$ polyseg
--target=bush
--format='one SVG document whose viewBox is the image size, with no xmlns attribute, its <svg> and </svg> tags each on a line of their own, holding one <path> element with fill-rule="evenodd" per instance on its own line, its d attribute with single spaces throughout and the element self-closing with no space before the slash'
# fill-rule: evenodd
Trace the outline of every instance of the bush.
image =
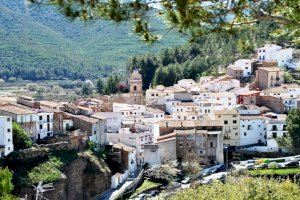
<svg viewBox="0 0 300 200">
<path fill-rule="evenodd" d="M 38 84 L 32 83 L 30 83 L 26 85 L 27 90 L 32 91 L 36 91 L 38 87 Z"/>
<path fill-rule="evenodd" d="M 52 93 L 57 94 L 63 94 L 64 93 L 64 89 L 62 87 L 58 86 L 54 86 L 52 89 Z"/>
<path fill-rule="evenodd" d="M 7 169 L 8 168 L 3 169 L 0 168 L 0 199 L 7 200 L 17 199 L 11 195 L 11 193 L 14 187 L 12 183 L 13 174 Z"/>
<path fill-rule="evenodd" d="M 22 129 L 20 125 L 14 122 L 13 123 L 13 142 L 15 150 L 25 149 L 28 148 L 32 147 L 32 142 L 28 136 L 27 136 L 26 132 Z"/>
<path fill-rule="evenodd" d="M 241 177 L 239 178 L 229 178 L 225 184 L 218 181 L 216 181 L 209 185 L 201 186 L 195 189 L 189 189 L 181 191 L 171 198 L 175 200 L 209 200 L 207 199 L 216 200 L 232 199 L 237 200 L 252 200 L 256 199 L 263 200 L 285 200 L 300 199 L 300 187 L 288 180 L 280 182 L 276 180 L 271 180 L 260 178 L 249 178 Z"/>
<path fill-rule="evenodd" d="M 169 162 L 164 164 L 160 166 L 154 166 L 151 168 L 146 170 L 145 172 L 145 176 L 151 179 L 158 180 L 168 181 L 169 182 L 175 179 L 178 175 L 180 171 L 180 170 L 177 169 L 178 164 L 177 161 L 171 161 Z"/>
</svg>

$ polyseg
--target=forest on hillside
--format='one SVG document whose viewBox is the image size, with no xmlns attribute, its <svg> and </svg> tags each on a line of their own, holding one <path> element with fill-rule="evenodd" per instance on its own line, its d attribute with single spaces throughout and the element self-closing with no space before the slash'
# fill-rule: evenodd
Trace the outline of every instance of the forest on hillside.
<svg viewBox="0 0 300 200">
<path fill-rule="evenodd" d="M 240 58 L 250 58 L 255 53 L 255 49 L 263 45 L 268 42 L 283 45 L 287 45 L 289 40 L 288 38 L 273 37 L 272 33 L 278 25 L 270 22 L 263 22 L 258 24 L 251 29 L 246 29 L 238 33 L 231 35 L 227 35 L 219 33 L 210 33 L 199 38 L 197 42 L 172 48 L 167 48 L 156 54 L 150 53 L 140 56 L 133 56 L 127 63 L 127 67 L 128 71 L 132 71 L 133 68 L 138 67 L 143 78 L 143 88 L 148 89 L 150 84 L 155 85 L 163 85 L 168 86 L 172 85 L 181 79 L 186 78 L 196 79 L 203 75 L 217 75 L 217 66 L 226 66 Z"/>
<path fill-rule="evenodd" d="M 54 79 L 67 79 L 76 80 L 95 79 L 108 76 L 112 73 L 123 73 L 126 69 L 126 61 L 132 56 L 137 55 L 141 55 L 148 52 L 157 52 L 166 47 L 173 47 L 182 44 L 186 42 L 186 38 L 175 31 L 169 31 L 168 28 L 160 23 L 158 18 L 153 19 L 150 24 L 156 33 L 163 36 L 161 40 L 154 44 L 150 45 L 146 44 L 137 36 L 132 34 L 133 22 L 129 21 L 117 23 L 105 20 L 84 22 L 79 20 L 72 20 L 62 14 L 55 6 L 32 4 L 26 7 L 23 0 L 0 0 L 0 78 L 11 82 L 20 79 L 34 81 Z"/>
</svg>

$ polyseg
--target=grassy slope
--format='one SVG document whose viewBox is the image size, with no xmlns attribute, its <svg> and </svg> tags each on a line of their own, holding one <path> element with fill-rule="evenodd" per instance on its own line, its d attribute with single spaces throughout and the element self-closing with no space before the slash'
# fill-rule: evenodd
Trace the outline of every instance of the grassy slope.
<svg viewBox="0 0 300 200">
<path fill-rule="evenodd" d="M 158 19 L 152 22 L 158 34 L 166 35 L 161 41 L 154 45 L 146 45 L 135 35 L 131 33 L 132 23 L 128 22 L 117 24 L 107 21 L 94 21 L 85 23 L 78 21 L 71 21 L 60 14 L 55 7 L 49 6 L 33 6 L 29 7 L 29 11 L 26 12 L 23 5 L 23 0 L 1 0 L 0 5 L 0 40 L 2 41 L 0 47 L 0 67 L 17 66 L 38 68 L 43 67 L 56 68 L 67 67 L 77 71 L 84 71 L 92 76 L 103 72 L 103 66 L 111 66 L 120 70 L 124 69 L 126 60 L 133 55 L 143 54 L 147 52 L 155 52 L 163 48 L 174 46 L 184 43 L 185 39 L 173 31 L 167 32 L 165 28 Z"/>
<path fill-rule="evenodd" d="M 263 169 L 253 170 L 249 171 L 249 174 L 253 176 L 268 175 L 289 175 L 300 174 L 300 168 L 289 168 L 285 169 Z"/>
</svg>

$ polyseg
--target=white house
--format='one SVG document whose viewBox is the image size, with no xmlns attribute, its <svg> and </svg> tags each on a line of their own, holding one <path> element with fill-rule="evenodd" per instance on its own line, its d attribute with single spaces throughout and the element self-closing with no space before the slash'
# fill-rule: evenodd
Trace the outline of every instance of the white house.
<svg viewBox="0 0 300 200">
<path fill-rule="evenodd" d="M 144 125 L 135 123 L 134 127 L 130 128 L 121 128 L 118 133 L 107 133 L 107 138 L 108 142 L 112 142 L 113 144 L 120 143 L 136 148 L 137 153 L 137 157 L 138 163 L 139 165 L 144 163 L 144 145 L 147 144 L 152 144 L 154 135 L 152 131 L 153 131 L 153 127 L 152 127 L 148 125 Z"/>
<path fill-rule="evenodd" d="M 280 66 L 282 67 L 287 65 L 287 63 L 290 63 L 293 57 L 293 49 L 291 48 L 286 48 L 284 49 L 280 46 L 272 44 L 266 44 L 265 46 L 258 49 L 257 52 L 257 60 L 262 62 L 263 61 L 276 61 L 278 62 L 278 66 Z"/>
<path fill-rule="evenodd" d="M 53 113 L 47 112 L 41 110 L 37 112 L 37 124 L 36 139 L 44 139 L 44 138 L 53 136 Z"/>
<path fill-rule="evenodd" d="M 253 71 L 253 64 L 255 61 L 256 60 L 244 59 L 241 59 L 237 60 L 234 64 L 234 66 L 239 67 L 241 67 L 243 70 L 243 77 L 250 77 L 252 75 Z"/>
<path fill-rule="evenodd" d="M 192 79 L 182 79 L 178 81 L 177 85 L 186 89 L 194 85 L 195 83 L 196 82 Z"/>
<path fill-rule="evenodd" d="M 119 112 L 98 112 L 90 116 L 96 118 L 101 118 L 106 119 L 106 131 L 109 132 L 116 132 L 121 128 L 123 117 L 121 113 Z"/>
<path fill-rule="evenodd" d="M 276 140 L 276 138 L 282 137 L 286 135 L 287 134 L 286 125 L 286 115 L 284 114 L 267 113 L 264 115 L 266 118 L 266 127 L 267 143 L 268 151 L 273 151 L 278 152 L 280 149 Z"/>
<path fill-rule="evenodd" d="M 265 122 L 265 118 L 261 116 L 257 115 L 241 115 L 240 120 L 240 146 L 250 145 L 257 144 L 265 144 L 266 141 L 265 136 L 265 129 L 266 125 Z"/>
<path fill-rule="evenodd" d="M 37 120 L 38 122 L 37 112 L 32 109 L 25 108 L 20 106 L 10 104 L 6 103 L 8 104 L 1 105 L 0 108 L 0 115 L 8 116 L 12 118 L 12 120 L 20 125 L 29 135 L 29 137 L 35 140 L 37 136 L 36 134 L 37 132 Z"/>
<path fill-rule="evenodd" d="M 12 131 L 12 118 L 7 116 L 0 116 L 0 158 L 6 156 L 13 151 L 14 151 Z"/>
<path fill-rule="evenodd" d="M 214 93 L 210 92 L 203 92 L 198 95 L 193 95 L 193 100 L 199 107 L 199 115 L 213 115 L 216 110 L 230 109 L 234 109 L 237 105 L 236 101 L 236 97 L 233 93 L 229 92 Z"/>
<path fill-rule="evenodd" d="M 202 89 L 208 90 L 212 92 L 225 92 L 233 89 L 240 88 L 240 81 L 231 77 L 227 76 L 223 76 L 221 77 L 215 78 L 215 79 L 208 82 L 206 82 L 202 83 Z"/>
</svg>

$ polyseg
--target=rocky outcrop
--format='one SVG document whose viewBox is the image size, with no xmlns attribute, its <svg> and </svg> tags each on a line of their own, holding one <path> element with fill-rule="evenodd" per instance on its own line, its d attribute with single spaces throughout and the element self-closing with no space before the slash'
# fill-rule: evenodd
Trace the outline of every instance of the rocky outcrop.
<svg viewBox="0 0 300 200">
<path fill-rule="evenodd" d="M 111 173 L 108 167 L 105 162 L 99 159 L 87 152 L 83 152 L 74 160 L 64 166 L 63 172 L 61 180 L 54 183 L 55 190 L 48 191 L 42 195 L 51 200 L 84 200 L 89 199 L 111 187 Z M 28 195 L 28 199 L 33 199 L 34 195 L 34 191 L 30 188 L 22 188 L 20 196 L 22 197 L 26 194 Z"/>
</svg>

